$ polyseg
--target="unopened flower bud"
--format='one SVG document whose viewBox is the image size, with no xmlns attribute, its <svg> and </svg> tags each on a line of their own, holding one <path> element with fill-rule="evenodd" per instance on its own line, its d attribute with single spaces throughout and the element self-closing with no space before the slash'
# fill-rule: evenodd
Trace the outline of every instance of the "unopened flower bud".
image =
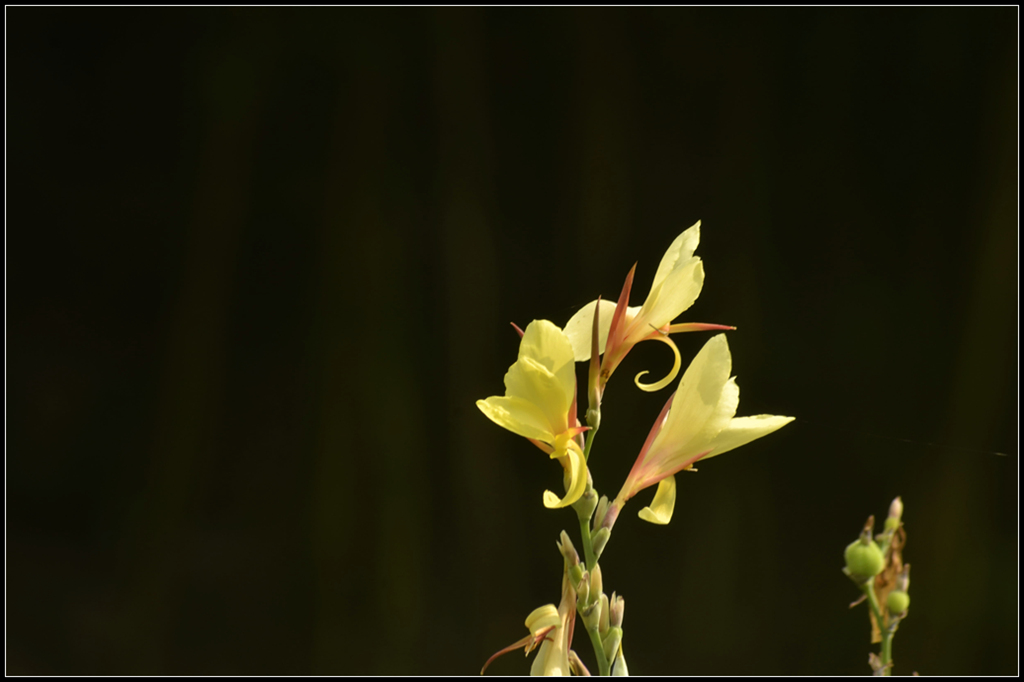
<svg viewBox="0 0 1024 682">
<path fill-rule="evenodd" d="M 597 494 L 588 482 L 586 490 L 577 502 L 572 505 L 576 511 L 578 516 L 582 521 L 589 521 L 595 510 L 598 504 L 598 498 Z"/>
<path fill-rule="evenodd" d="M 610 625 L 616 627 L 621 627 L 622 625 L 624 613 L 624 598 L 613 593 L 610 603 Z"/>
<path fill-rule="evenodd" d="M 594 429 L 599 429 L 601 418 L 601 413 L 599 408 L 597 409 L 592 408 L 587 410 L 586 417 L 587 424 Z M 591 401 L 595 400 L 592 396 Z"/>
<path fill-rule="evenodd" d="M 600 527 L 607 528 L 610 532 L 616 521 L 620 510 L 619 506 L 614 503 L 611 503 L 608 508 L 601 521 Z"/>
<path fill-rule="evenodd" d="M 903 511 L 903 504 L 901 499 L 898 495 L 892 502 L 889 509 L 887 518 L 885 522 L 885 530 L 888 531 L 897 529 L 899 527 Z"/>
<path fill-rule="evenodd" d="M 590 592 L 595 600 L 599 598 L 603 591 L 603 583 L 602 572 L 599 564 L 596 563 L 590 577 Z"/>
<path fill-rule="evenodd" d="M 900 614 L 906 611 L 909 606 L 910 598 L 907 592 L 899 590 L 893 590 L 888 594 L 887 601 L 887 607 L 890 614 Z"/>
<path fill-rule="evenodd" d="M 612 626 L 602 640 L 602 644 L 607 660 L 611 663 L 615 660 L 622 638 L 623 632 L 621 628 Z"/>
<path fill-rule="evenodd" d="M 608 596 L 602 592 L 600 599 L 601 605 L 601 611 L 599 623 L 599 633 L 603 636 L 607 633 L 610 623 L 610 605 Z"/>
<path fill-rule="evenodd" d="M 581 616 L 585 626 L 588 630 L 599 629 L 602 610 L 602 600 L 596 599 L 591 603 L 585 606 L 583 601 L 577 601 L 577 608 Z"/>
<path fill-rule="evenodd" d="M 622 651 L 621 641 L 615 661 L 612 665 L 611 676 L 630 676 Z"/>
<path fill-rule="evenodd" d="M 588 573 L 583 573 L 581 580 L 577 587 L 577 608 L 582 609 L 582 607 L 590 603 L 590 595 L 591 591 L 589 575 Z"/>
<path fill-rule="evenodd" d="M 601 527 L 606 513 L 608 509 L 609 502 L 607 496 L 602 495 L 599 500 L 593 520 L 593 528 L 598 529 Z"/>
<path fill-rule="evenodd" d="M 582 564 L 578 563 L 573 565 L 569 568 L 569 574 L 571 583 L 574 587 L 578 586 L 583 579 L 584 575 L 584 569 Z"/>
<path fill-rule="evenodd" d="M 872 539 L 870 528 L 866 527 L 859 538 L 849 545 L 845 551 L 846 566 L 844 570 L 856 583 L 862 584 L 882 571 L 885 564 L 885 560 L 881 550 Z"/>
<path fill-rule="evenodd" d="M 579 556 L 573 545 L 573 544 L 567 533 L 563 530 L 560 535 L 560 541 L 557 545 L 561 554 L 570 567 L 579 564 Z"/>
<path fill-rule="evenodd" d="M 595 559 L 599 559 L 610 537 L 610 530 L 607 528 L 601 528 L 592 536 L 592 546 L 595 557 Z"/>
</svg>

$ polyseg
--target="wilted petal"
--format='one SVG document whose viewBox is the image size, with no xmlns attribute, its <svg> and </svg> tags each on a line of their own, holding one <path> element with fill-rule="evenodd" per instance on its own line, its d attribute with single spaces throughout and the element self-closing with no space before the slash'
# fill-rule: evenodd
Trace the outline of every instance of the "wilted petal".
<svg viewBox="0 0 1024 682">
<path fill-rule="evenodd" d="M 639 517 L 644 520 L 655 524 L 664 525 L 669 523 L 673 514 L 676 497 L 676 486 L 674 476 L 669 476 L 661 480 L 654 498 L 650 506 L 643 508 L 639 513 Z"/>
<path fill-rule="evenodd" d="M 530 613 L 525 622 L 527 628 L 535 635 L 540 631 L 551 626 L 558 626 L 560 623 L 560 616 L 556 607 L 552 604 L 547 604 L 536 609 Z"/>
</svg>

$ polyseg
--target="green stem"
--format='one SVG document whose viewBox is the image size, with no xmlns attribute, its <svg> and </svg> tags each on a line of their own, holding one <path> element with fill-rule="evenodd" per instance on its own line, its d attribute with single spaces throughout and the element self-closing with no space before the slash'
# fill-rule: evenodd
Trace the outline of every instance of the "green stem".
<svg viewBox="0 0 1024 682">
<path fill-rule="evenodd" d="M 594 650 L 597 659 L 600 676 L 609 676 L 610 672 L 610 665 L 605 654 L 599 632 L 597 627 L 587 628 Z"/>
<path fill-rule="evenodd" d="M 593 549 L 590 528 L 590 518 L 579 518 L 583 546 L 587 570 L 592 571 L 596 565 L 597 561 Z"/>
<path fill-rule="evenodd" d="M 890 676 L 891 672 L 891 642 L 893 634 L 893 630 L 886 626 L 873 587 L 873 578 L 862 586 L 862 588 L 866 595 L 872 613 L 882 636 L 881 657 L 881 662 L 883 666 L 883 676 Z"/>
</svg>

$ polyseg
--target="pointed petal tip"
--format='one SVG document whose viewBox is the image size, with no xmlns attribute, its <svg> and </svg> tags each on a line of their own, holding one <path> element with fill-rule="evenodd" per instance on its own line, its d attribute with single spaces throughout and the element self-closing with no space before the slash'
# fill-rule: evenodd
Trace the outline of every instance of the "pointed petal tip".
<svg viewBox="0 0 1024 682">
<path fill-rule="evenodd" d="M 524 331 L 517 325 L 513 322 L 510 322 L 511 326 L 515 329 L 521 339 L 524 335 Z"/>
</svg>

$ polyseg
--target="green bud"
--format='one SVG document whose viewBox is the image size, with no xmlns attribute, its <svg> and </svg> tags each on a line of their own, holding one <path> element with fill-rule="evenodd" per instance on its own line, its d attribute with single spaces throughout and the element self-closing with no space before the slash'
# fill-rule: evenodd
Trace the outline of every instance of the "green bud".
<svg viewBox="0 0 1024 682">
<path fill-rule="evenodd" d="M 610 613 L 610 608 L 609 599 L 606 594 L 602 593 L 600 599 L 601 607 L 601 611 L 599 623 L 599 633 L 603 636 L 607 633 L 610 623 L 609 619 Z"/>
<path fill-rule="evenodd" d="M 579 564 L 579 556 L 573 545 L 573 544 L 567 533 L 563 530 L 560 535 L 560 542 L 556 543 L 560 552 L 569 566 L 573 566 Z"/>
<path fill-rule="evenodd" d="M 587 489 L 577 502 L 572 505 L 581 521 L 589 521 L 595 510 L 598 504 L 598 496 L 588 482 Z"/>
<path fill-rule="evenodd" d="M 890 519 L 894 519 L 898 523 L 902 517 L 903 509 L 903 504 L 901 499 L 898 495 L 892 502 L 889 509 L 887 521 Z"/>
<path fill-rule="evenodd" d="M 621 627 L 622 625 L 624 613 L 624 598 L 621 596 L 617 596 L 614 592 L 610 601 L 610 607 L 611 611 L 610 618 L 610 625 L 616 627 Z"/>
<path fill-rule="evenodd" d="M 584 573 L 580 582 L 577 588 L 577 606 L 580 610 L 584 606 L 590 603 L 590 597 L 591 589 L 590 585 L 589 574 Z"/>
<path fill-rule="evenodd" d="M 603 583 L 602 572 L 599 564 L 596 563 L 590 577 L 590 591 L 594 599 L 597 600 L 603 591 Z"/>
<path fill-rule="evenodd" d="M 592 408 L 587 410 L 585 418 L 588 425 L 594 429 L 599 429 L 601 418 L 601 413 L 599 408 L 595 409 Z"/>
<path fill-rule="evenodd" d="M 607 528 L 601 528 L 592 536 L 592 546 L 596 560 L 600 558 L 607 543 L 610 538 L 610 530 Z"/>
<path fill-rule="evenodd" d="M 849 545 L 845 550 L 846 572 L 856 583 L 861 584 L 880 573 L 884 568 L 885 560 L 881 550 L 870 538 L 870 531 L 865 531 L 860 538 Z"/>
<path fill-rule="evenodd" d="M 583 565 L 578 563 L 570 567 L 569 572 L 570 579 L 573 586 L 578 586 L 583 579 L 584 573 Z"/>
<path fill-rule="evenodd" d="M 592 528 L 601 528 L 605 515 L 607 511 L 609 502 L 607 496 L 602 495 L 599 500 L 593 520 L 593 524 Z"/>
<path fill-rule="evenodd" d="M 604 651 L 609 663 L 612 663 L 615 659 L 622 639 L 623 633 L 622 629 L 617 627 L 610 627 L 608 632 L 602 640 L 602 644 Z"/>
<path fill-rule="evenodd" d="M 888 594 L 887 601 L 887 607 L 890 614 L 900 614 L 908 609 L 910 601 L 909 593 L 898 590 L 893 590 Z"/>
<path fill-rule="evenodd" d="M 602 601 L 596 598 L 593 603 L 583 606 L 581 601 L 577 601 L 577 607 L 587 630 L 599 629 L 602 610 Z"/>
</svg>

